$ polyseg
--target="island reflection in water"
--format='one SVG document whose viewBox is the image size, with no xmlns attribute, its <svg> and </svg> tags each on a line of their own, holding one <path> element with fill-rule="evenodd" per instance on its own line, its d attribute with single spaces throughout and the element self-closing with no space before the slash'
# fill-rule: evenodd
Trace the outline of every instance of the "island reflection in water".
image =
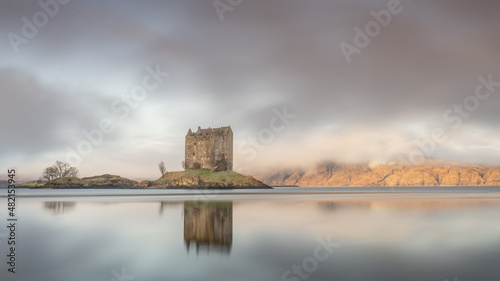
<svg viewBox="0 0 500 281">
<path fill-rule="evenodd" d="M 19 270 L 13 280 L 77 280 L 112 280 L 112 270 L 120 271 L 124 268 L 138 280 L 282 280 L 283 274 L 313 255 L 319 240 L 338 242 L 341 246 L 327 259 L 318 263 L 317 268 L 309 273 L 307 280 L 454 280 L 499 280 L 500 269 L 497 265 L 500 256 L 500 204 L 495 196 L 470 199 L 410 198 L 386 197 L 377 199 L 361 196 L 348 200 L 326 195 L 322 198 L 270 198 L 249 200 L 241 199 L 223 202 L 205 201 L 159 201 L 135 199 L 91 199 L 67 201 L 38 201 L 32 199 L 22 202 L 22 218 L 18 233 Z M 293 273 L 288 280 L 306 280 Z M 0 272 L 0 280 L 10 280 L 5 272 Z M 4 251 L 7 243 L 1 243 L 0 250 Z M 0 203 L 0 208 L 6 209 L 5 203 Z"/>
</svg>

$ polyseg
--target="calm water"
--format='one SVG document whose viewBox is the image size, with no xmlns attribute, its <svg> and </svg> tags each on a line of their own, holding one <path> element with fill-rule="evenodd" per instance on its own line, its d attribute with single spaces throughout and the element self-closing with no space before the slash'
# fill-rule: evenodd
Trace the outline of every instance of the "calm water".
<svg viewBox="0 0 500 281">
<path fill-rule="evenodd" d="M 215 191 L 195 195 L 196 191 L 86 190 L 18 190 L 16 233 L 16 274 L 7 272 L 7 199 L 0 196 L 0 280 L 66 281 L 179 280 L 427 280 L 500 280 L 500 188 L 458 188 L 410 188 L 394 190 L 365 188 L 316 188 L 308 189 L 284 188 L 272 191 Z M 41 196 L 50 191 L 50 196 Z"/>
</svg>

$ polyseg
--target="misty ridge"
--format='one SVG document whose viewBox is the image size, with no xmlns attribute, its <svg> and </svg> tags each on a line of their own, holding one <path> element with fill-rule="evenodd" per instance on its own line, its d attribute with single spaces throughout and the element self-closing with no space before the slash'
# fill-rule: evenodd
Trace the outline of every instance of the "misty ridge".
<svg viewBox="0 0 500 281">
<path fill-rule="evenodd" d="M 256 178 L 271 186 L 330 187 L 392 187 L 415 186 L 500 186 L 500 167 L 494 167 L 483 165 L 469 164 L 432 158 L 423 158 L 419 164 L 413 165 L 406 163 L 392 162 L 388 164 L 376 163 L 353 164 L 328 161 L 323 161 L 310 168 L 273 168 L 256 172 Z"/>
</svg>

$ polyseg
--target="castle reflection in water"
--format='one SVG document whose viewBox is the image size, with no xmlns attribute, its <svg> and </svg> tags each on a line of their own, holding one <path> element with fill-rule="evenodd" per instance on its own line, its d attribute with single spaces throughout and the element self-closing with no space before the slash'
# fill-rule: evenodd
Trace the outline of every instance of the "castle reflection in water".
<svg viewBox="0 0 500 281">
<path fill-rule="evenodd" d="M 230 253 L 232 243 L 233 213 L 233 202 L 200 202 L 186 201 L 184 204 L 184 240 L 188 253 L 192 247 L 196 247 L 196 253 L 199 254 L 200 250 L 209 252 Z"/>
<path fill-rule="evenodd" d="M 188 252 L 194 247 L 197 254 L 202 250 L 209 253 L 216 252 L 220 254 L 229 254 L 232 246 L 233 230 L 233 202 L 228 202 L 187 201 L 184 204 L 184 242 Z M 44 208 L 49 211 L 52 215 L 62 215 L 74 209 L 76 204 L 75 202 L 67 201 L 48 201 L 44 203 Z M 160 202 L 160 215 L 162 215 L 164 208 L 173 203 L 164 202 Z M 180 203 L 176 203 L 172 205 L 177 205 Z"/>
</svg>

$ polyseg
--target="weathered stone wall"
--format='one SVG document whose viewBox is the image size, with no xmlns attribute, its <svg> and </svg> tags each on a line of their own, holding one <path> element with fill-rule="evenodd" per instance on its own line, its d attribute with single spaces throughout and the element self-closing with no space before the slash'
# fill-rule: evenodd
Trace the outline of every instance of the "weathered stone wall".
<svg viewBox="0 0 500 281">
<path fill-rule="evenodd" d="M 186 169 L 193 169 L 196 162 L 199 163 L 203 169 L 213 169 L 220 159 L 225 158 L 227 165 L 227 170 L 232 170 L 233 166 L 233 135 L 230 127 L 223 129 L 215 129 L 207 133 L 200 129 L 199 127 L 197 132 L 193 133 L 189 131 L 185 139 L 185 159 Z"/>
<path fill-rule="evenodd" d="M 226 159 L 227 163 L 227 169 L 232 171 L 233 169 L 233 134 L 232 130 L 230 130 L 226 138 L 226 149 L 227 155 Z"/>
<path fill-rule="evenodd" d="M 224 157 L 226 161 L 227 165 L 227 170 L 232 170 L 233 166 L 233 136 L 232 131 L 230 131 L 226 134 L 217 134 L 215 137 L 215 163 L 217 163 L 220 159 Z"/>
<path fill-rule="evenodd" d="M 215 139 L 213 135 L 202 135 L 204 136 L 197 135 L 192 136 L 186 136 L 186 158 L 185 160 L 187 169 L 193 169 L 195 163 L 198 162 L 203 169 L 212 169 L 214 165 L 214 155 L 213 151 Z"/>
</svg>

